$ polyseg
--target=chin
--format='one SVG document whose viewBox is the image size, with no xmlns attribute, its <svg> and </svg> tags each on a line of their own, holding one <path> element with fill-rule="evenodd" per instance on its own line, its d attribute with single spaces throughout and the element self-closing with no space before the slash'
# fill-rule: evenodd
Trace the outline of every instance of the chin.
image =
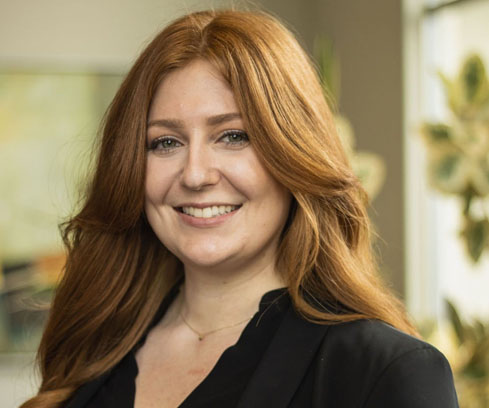
<svg viewBox="0 0 489 408">
<path fill-rule="evenodd" d="M 207 239 L 207 242 L 188 242 L 183 246 L 175 248 L 175 251 L 172 251 L 175 255 L 186 266 L 201 268 L 207 268 L 230 264 L 237 254 L 241 253 L 241 248 L 237 248 L 233 245 L 228 245 L 220 240 Z"/>
<path fill-rule="evenodd" d="M 199 269 L 214 269 L 216 270 L 223 267 L 229 268 L 229 267 L 232 262 L 229 258 L 218 256 L 206 255 L 208 256 L 200 256 L 198 257 L 194 256 L 186 258 L 180 258 L 184 266 L 185 267 L 189 267 Z"/>
</svg>

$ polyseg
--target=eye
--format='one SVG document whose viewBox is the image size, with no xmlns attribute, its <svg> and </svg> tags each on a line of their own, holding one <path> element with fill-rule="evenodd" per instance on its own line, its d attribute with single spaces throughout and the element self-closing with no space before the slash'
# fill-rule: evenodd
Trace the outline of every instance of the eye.
<svg viewBox="0 0 489 408">
<path fill-rule="evenodd" d="M 220 139 L 220 140 L 229 145 L 234 146 L 240 146 L 249 143 L 249 139 L 247 135 L 244 131 L 234 130 L 229 130 L 225 132 L 224 133 Z"/>
<path fill-rule="evenodd" d="M 156 153 L 168 153 L 172 151 L 176 148 L 183 146 L 179 141 L 173 138 L 165 136 L 167 137 L 160 137 L 155 139 L 151 141 L 147 149 Z"/>
</svg>

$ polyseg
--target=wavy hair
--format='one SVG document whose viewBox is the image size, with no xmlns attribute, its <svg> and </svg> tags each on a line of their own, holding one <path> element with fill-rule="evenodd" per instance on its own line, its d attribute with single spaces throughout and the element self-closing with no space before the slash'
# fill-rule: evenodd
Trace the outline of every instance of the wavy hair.
<svg viewBox="0 0 489 408">
<path fill-rule="evenodd" d="M 167 291 L 182 274 L 182 265 L 158 240 L 144 217 L 145 151 L 147 119 L 150 104 L 157 87 L 169 72 L 183 67 L 192 60 L 203 59 L 214 65 L 228 82 L 234 94 L 252 144 L 267 169 L 293 195 L 293 205 L 278 248 L 277 269 L 282 273 L 295 308 L 307 319 L 324 324 L 330 324 L 364 318 L 381 320 L 408 333 L 415 334 L 401 304 L 380 281 L 371 246 L 371 229 L 366 209 L 367 197 L 346 158 L 314 67 L 291 33 L 274 18 L 264 13 L 225 10 L 198 12 L 182 17 L 165 28 L 144 50 L 124 80 L 106 115 L 94 173 L 82 209 L 61 227 L 68 256 L 63 277 L 56 291 L 49 317 L 37 354 L 42 380 L 38 395 L 23 404 L 22 408 L 52 408 L 62 406 L 78 387 L 108 371 L 128 353 L 148 327 Z"/>
</svg>

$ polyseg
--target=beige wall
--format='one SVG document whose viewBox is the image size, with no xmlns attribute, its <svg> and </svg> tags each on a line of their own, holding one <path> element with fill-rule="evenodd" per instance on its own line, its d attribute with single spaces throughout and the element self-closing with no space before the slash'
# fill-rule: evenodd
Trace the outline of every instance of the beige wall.
<svg viewBox="0 0 489 408">
<path fill-rule="evenodd" d="M 299 34 L 307 49 L 311 52 L 314 38 L 317 34 L 324 34 L 332 39 L 341 62 L 341 94 L 340 109 L 350 120 L 354 126 L 358 149 L 379 153 L 387 164 L 387 179 L 382 191 L 373 204 L 371 215 L 382 239 L 377 243 L 381 254 L 381 268 L 397 292 L 404 294 L 404 232 L 403 183 L 402 64 L 402 47 L 401 0 L 313 0 L 301 1 L 261 0 L 265 7 L 294 27 Z"/>
<path fill-rule="evenodd" d="M 231 2 L 224 0 L 85 0 L 81 1 L 69 0 L 26 0 L 20 1 L 0 0 L 0 65 L 10 64 L 16 67 L 20 65 L 32 66 L 33 63 L 47 65 L 48 68 L 63 69 L 71 66 L 75 69 L 86 67 L 91 68 L 124 70 L 143 48 L 146 42 L 168 22 L 177 16 L 193 10 L 219 6 Z"/>
</svg>

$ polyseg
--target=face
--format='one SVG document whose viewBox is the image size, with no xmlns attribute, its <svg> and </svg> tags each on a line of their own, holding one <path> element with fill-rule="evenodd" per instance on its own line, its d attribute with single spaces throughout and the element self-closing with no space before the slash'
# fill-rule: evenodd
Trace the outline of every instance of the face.
<svg viewBox="0 0 489 408">
<path fill-rule="evenodd" d="M 145 189 L 145 211 L 150 224 L 162 243 L 188 267 L 227 268 L 243 268 L 274 261 L 279 238 L 289 212 L 290 194 L 285 188 L 276 182 L 262 164 L 248 138 L 231 89 L 219 73 L 208 62 L 197 60 L 184 67 L 169 74 L 159 86 L 150 107 L 147 140 L 147 171 Z"/>
</svg>

